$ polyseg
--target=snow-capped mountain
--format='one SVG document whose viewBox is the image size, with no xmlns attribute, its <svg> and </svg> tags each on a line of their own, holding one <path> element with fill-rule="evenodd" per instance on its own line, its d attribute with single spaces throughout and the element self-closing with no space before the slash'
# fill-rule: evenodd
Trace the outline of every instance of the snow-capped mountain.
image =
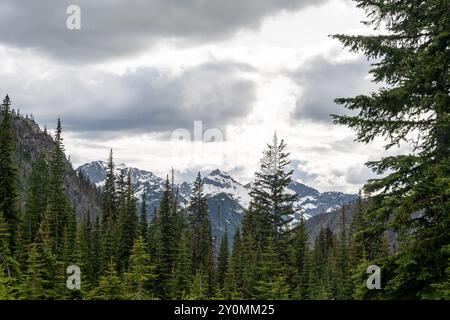
<svg viewBox="0 0 450 320">
<path fill-rule="evenodd" d="M 250 201 L 250 184 L 243 185 L 225 172 L 215 169 L 203 178 L 205 193 L 208 197 L 208 208 L 214 235 L 219 237 L 224 231 L 226 227 L 231 236 L 240 224 Z M 327 192 L 321 193 L 317 190 L 298 182 L 293 181 L 288 188 L 290 192 L 298 194 L 298 200 L 294 205 L 296 212 L 291 223 L 296 224 L 300 219 L 302 215 L 307 219 L 320 213 L 329 212 L 339 208 L 344 203 L 349 203 L 355 199 L 356 195 L 337 192 Z M 148 190 L 147 202 L 150 213 L 158 206 L 163 192 L 164 180 L 150 172 L 120 164 L 115 169 L 118 174 L 123 169 L 126 175 L 130 172 L 133 185 L 138 200 L 140 200 L 144 189 Z M 100 187 L 105 183 L 107 163 L 103 161 L 94 161 L 78 167 L 77 171 L 81 171 L 91 182 Z M 178 187 L 181 206 L 187 205 L 191 192 L 192 182 L 183 182 Z"/>
<path fill-rule="evenodd" d="M 159 202 L 163 194 L 164 180 L 150 172 L 127 166 L 124 164 L 119 164 L 114 166 L 117 177 L 123 169 L 126 178 L 129 172 L 130 172 L 132 182 L 136 198 L 140 201 L 144 190 L 147 190 L 147 201 L 149 212 L 153 212 L 154 208 L 159 206 Z M 94 184 L 98 187 L 102 187 L 105 183 L 107 168 L 107 162 L 103 161 L 93 161 L 93 162 L 85 164 L 76 169 L 77 172 L 80 171 Z"/>
</svg>

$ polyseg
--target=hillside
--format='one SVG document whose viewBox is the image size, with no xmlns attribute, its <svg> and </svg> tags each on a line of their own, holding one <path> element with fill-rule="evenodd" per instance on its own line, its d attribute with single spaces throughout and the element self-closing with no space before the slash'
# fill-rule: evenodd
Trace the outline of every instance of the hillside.
<svg viewBox="0 0 450 320">
<path fill-rule="evenodd" d="M 34 121 L 20 116 L 14 115 L 13 120 L 13 125 L 15 148 L 14 156 L 18 171 L 18 181 L 20 193 L 20 205 L 23 210 L 26 202 L 28 185 L 33 161 L 36 160 L 41 152 L 45 153 L 48 159 L 51 159 L 51 155 L 54 145 L 52 137 L 41 129 Z M 65 185 L 67 194 L 70 199 L 78 217 L 84 212 L 89 212 L 94 216 L 100 214 L 100 199 L 98 191 L 92 186 L 81 179 L 77 174 L 69 161 L 65 158 Z"/>
</svg>

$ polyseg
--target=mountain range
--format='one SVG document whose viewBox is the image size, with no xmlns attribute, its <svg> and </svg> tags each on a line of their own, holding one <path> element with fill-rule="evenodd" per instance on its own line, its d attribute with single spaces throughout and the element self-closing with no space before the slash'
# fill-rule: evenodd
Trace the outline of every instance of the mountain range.
<svg viewBox="0 0 450 320">
<path fill-rule="evenodd" d="M 208 197 L 208 211 L 212 226 L 212 232 L 215 237 L 220 237 L 226 229 L 232 236 L 241 224 L 245 211 L 250 201 L 250 184 L 242 184 L 225 172 L 219 169 L 215 169 L 203 177 L 204 187 L 204 192 Z M 302 215 L 307 219 L 322 213 L 330 213 L 338 209 L 344 204 L 351 203 L 358 195 L 339 192 L 320 192 L 316 189 L 294 181 L 288 187 L 289 192 L 297 194 L 299 199 L 294 204 L 296 211 L 291 222 L 294 226 L 300 220 Z M 143 191 L 147 191 L 147 204 L 149 216 L 158 206 L 163 193 L 165 180 L 149 171 L 139 169 L 122 164 L 118 164 L 115 168 L 117 174 L 123 170 L 126 175 L 130 174 L 136 197 L 140 202 Z M 80 172 L 98 187 L 102 187 L 106 179 L 107 163 L 103 161 L 93 161 L 77 167 L 76 171 Z M 178 185 L 178 193 L 181 206 L 187 207 L 189 200 L 193 181 L 186 181 Z"/>
</svg>

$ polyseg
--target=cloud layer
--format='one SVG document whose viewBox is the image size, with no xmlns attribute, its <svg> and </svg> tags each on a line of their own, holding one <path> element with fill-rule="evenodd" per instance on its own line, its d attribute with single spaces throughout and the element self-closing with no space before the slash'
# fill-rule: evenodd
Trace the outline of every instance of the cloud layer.
<svg viewBox="0 0 450 320">
<path fill-rule="evenodd" d="M 194 120 L 202 120 L 205 126 L 222 128 L 231 122 L 235 123 L 250 112 L 255 98 L 255 83 L 244 75 L 253 71 L 250 67 L 232 62 L 211 62 L 189 68 L 178 74 L 165 73 L 155 68 L 142 68 L 120 75 L 84 69 L 70 72 L 64 68 L 57 68 L 39 81 L 34 80 L 25 85 L 23 79 L 26 73 L 21 73 L 8 77 L 7 81 L 0 77 L 0 85 L 10 93 L 17 107 L 26 106 L 27 112 L 36 114 L 43 123 L 53 123 L 57 117 L 62 117 L 66 130 L 93 136 L 93 132 L 104 134 L 147 133 L 167 133 L 179 128 L 192 129 Z"/>
<path fill-rule="evenodd" d="M 80 0 L 75 3 L 81 8 L 81 30 L 67 30 L 66 21 L 69 16 L 66 12 L 68 6 L 74 4 L 72 0 L 0 0 L 0 42 L 17 47 L 32 48 L 65 61 L 80 62 L 96 61 L 136 53 L 153 46 L 160 40 L 173 40 L 185 43 L 201 43 L 220 40 L 232 36 L 239 30 L 259 27 L 264 18 L 282 11 L 294 11 L 307 6 L 322 4 L 326 0 L 264 0 L 239 2 L 218 0 L 128 0 Z"/>
</svg>

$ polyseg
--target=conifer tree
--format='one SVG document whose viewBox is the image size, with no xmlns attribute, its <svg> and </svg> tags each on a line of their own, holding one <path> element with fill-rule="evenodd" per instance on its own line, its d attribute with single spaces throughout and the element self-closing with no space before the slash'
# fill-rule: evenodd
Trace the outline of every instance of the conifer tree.
<svg viewBox="0 0 450 320">
<path fill-rule="evenodd" d="M 21 239 L 23 242 L 23 246 L 26 247 L 34 241 L 35 239 L 44 213 L 47 208 L 49 193 L 49 170 L 47 160 L 45 154 L 41 152 L 37 160 L 33 163 L 28 194 L 28 201 L 24 215 L 20 225 L 21 227 Z"/>
<path fill-rule="evenodd" d="M 0 269 L 0 300 L 13 300 L 14 298 L 11 292 L 12 291 L 11 286 L 11 278 L 7 277 L 4 272 L 3 269 Z"/>
<path fill-rule="evenodd" d="M 28 246 L 27 260 L 26 267 L 21 280 L 19 295 L 20 299 L 59 299 L 64 297 L 60 296 L 61 292 L 62 281 L 58 275 L 58 263 L 53 252 L 54 247 L 53 242 L 54 241 L 51 237 L 50 226 L 50 213 L 46 211 L 40 224 L 37 236 L 36 241 Z"/>
<path fill-rule="evenodd" d="M 334 234 L 331 231 L 329 227 L 321 229 L 316 239 L 314 249 L 311 258 L 310 281 L 310 286 L 308 290 L 309 298 L 312 299 L 329 299 L 334 298 L 335 280 L 332 268 L 332 261 L 334 249 L 336 241 Z"/>
<path fill-rule="evenodd" d="M 346 224 L 346 206 L 342 204 L 341 211 L 341 230 L 339 238 L 337 242 L 335 259 L 336 258 L 336 291 L 336 299 L 350 299 L 352 296 L 352 286 L 350 264 L 350 260 L 348 246 L 348 232 Z"/>
<path fill-rule="evenodd" d="M 156 250 L 158 282 L 158 286 L 157 291 L 159 296 L 163 298 L 169 298 L 171 293 L 171 277 L 177 250 L 178 238 L 177 239 L 176 225 L 177 221 L 176 216 L 172 209 L 172 190 L 168 176 L 165 183 L 163 196 L 160 203 L 160 207 L 158 211 L 158 237 L 156 240 L 158 243 Z"/>
<path fill-rule="evenodd" d="M 281 299 L 289 299 L 289 287 L 285 279 L 286 270 L 285 266 L 280 262 L 279 257 L 275 250 L 274 243 L 270 237 L 266 247 L 260 249 L 259 255 L 255 272 L 257 280 L 255 287 L 255 294 L 253 298 L 262 300 Z"/>
<path fill-rule="evenodd" d="M 157 209 L 155 207 L 152 213 L 151 219 L 148 228 L 147 236 L 148 242 L 148 251 L 153 262 L 156 264 L 157 254 L 159 252 L 160 238 L 160 227 Z"/>
<path fill-rule="evenodd" d="M 147 193 L 145 188 L 143 189 L 141 200 L 140 214 L 139 223 L 139 236 L 141 236 L 147 244 L 148 229 L 147 214 Z"/>
<path fill-rule="evenodd" d="M 118 188 L 118 196 L 119 201 L 118 205 L 119 209 L 119 213 L 117 223 L 112 222 L 115 227 L 115 231 L 118 242 L 115 247 L 118 247 L 118 252 L 116 256 L 117 262 L 119 269 L 126 269 L 128 264 L 128 259 L 131 253 L 131 252 L 137 232 L 137 222 L 136 201 L 134 197 L 134 192 L 131 179 L 131 173 L 128 171 L 126 182 Z M 124 178 L 120 176 L 119 181 L 120 181 Z"/>
<path fill-rule="evenodd" d="M 224 283 L 224 297 L 228 299 L 235 299 L 244 298 L 242 290 L 243 288 L 244 262 L 241 235 L 240 229 L 238 228 L 235 235 L 231 254 L 229 258 L 228 267 Z"/>
<path fill-rule="evenodd" d="M 29 247 L 28 257 L 27 264 L 27 269 L 24 275 L 23 283 L 22 283 L 20 292 L 23 299 L 30 300 L 36 300 L 45 299 L 46 297 L 44 286 L 46 285 L 43 274 L 45 273 L 44 267 L 39 255 L 38 247 L 38 243 L 32 243 Z"/>
<path fill-rule="evenodd" d="M 150 257 L 145 249 L 145 243 L 142 237 L 136 238 L 136 240 L 131 253 L 129 271 L 125 275 L 128 294 L 128 298 L 134 300 L 144 300 L 152 298 L 151 292 L 152 284 L 156 277 L 154 266 L 150 264 Z"/>
<path fill-rule="evenodd" d="M 65 158 L 62 134 L 62 128 L 60 119 L 58 119 L 54 142 L 54 149 L 51 156 L 50 167 L 51 173 L 49 191 L 49 213 L 50 235 L 53 239 L 54 251 L 58 256 L 62 256 L 64 247 L 64 233 L 67 232 L 66 237 L 66 245 L 72 249 L 75 241 L 75 235 L 76 229 L 74 224 L 75 218 L 75 214 L 71 206 L 68 198 L 65 192 L 64 177 L 64 162 Z"/>
<path fill-rule="evenodd" d="M 96 285 L 100 275 L 102 272 L 106 263 L 103 259 L 104 256 L 102 242 L 102 238 L 100 220 L 98 216 L 94 219 L 94 223 L 92 232 L 91 241 L 89 244 L 89 258 L 90 256 L 89 264 L 92 269 L 92 284 Z"/>
<path fill-rule="evenodd" d="M 208 298 L 208 277 L 202 265 L 197 270 L 194 275 L 190 292 L 188 299 L 193 300 L 204 300 Z"/>
<path fill-rule="evenodd" d="M 82 270 L 81 277 L 81 281 L 82 285 L 81 290 L 84 292 L 88 292 L 90 288 L 94 285 L 93 280 L 93 266 L 91 263 L 91 253 L 90 249 L 91 237 L 91 233 L 89 221 L 89 217 L 85 217 L 78 225 L 77 228 L 76 241 L 74 263 Z"/>
<path fill-rule="evenodd" d="M 172 284 L 172 298 L 177 299 L 185 299 L 189 297 L 193 279 L 192 272 L 192 256 L 191 239 L 189 231 L 185 230 L 182 234 L 180 238 L 178 251 L 173 274 L 172 279 L 173 283 Z"/>
<path fill-rule="evenodd" d="M 113 158 L 113 152 L 111 148 L 107 164 L 107 169 L 105 183 L 102 189 L 102 211 L 101 234 L 101 241 L 102 255 L 101 260 L 104 268 L 111 259 L 120 270 L 123 266 L 122 259 L 127 251 L 127 243 L 122 241 L 122 227 L 126 222 L 125 184 L 124 171 L 121 170 L 118 178 L 116 178 L 115 171 L 115 166 Z"/>
<path fill-rule="evenodd" d="M 192 261 L 194 270 L 197 270 L 201 266 L 206 269 L 209 257 L 212 252 L 212 245 L 211 224 L 208 215 L 207 199 L 203 192 L 203 181 L 199 172 L 195 181 L 191 194 L 190 205 L 189 203 L 190 222 L 192 230 L 192 240 L 193 244 L 192 253 Z"/>
<path fill-rule="evenodd" d="M 111 259 L 106 268 L 104 275 L 100 277 L 98 286 L 89 293 L 88 298 L 95 300 L 121 300 L 126 298 L 126 290 L 121 278 L 117 272 L 117 267 Z"/>
<path fill-rule="evenodd" d="M 229 257 L 228 246 L 228 233 L 226 228 L 225 232 L 222 238 L 220 246 L 218 259 L 217 266 L 217 280 L 219 288 L 223 289 L 226 273 L 228 269 L 228 261 Z"/>
<path fill-rule="evenodd" d="M 264 151 L 261 161 L 260 169 L 255 175 L 255 179 L 250 194 L 251 198 L 251 208 L 255 221 L 256 233 L 254 234 L 257 245 L 261 247 L 267 245 L 267 239 L 270 237 L 279 244 L 279 251 L 285 246 L 280 242 L 282 236 L 287 232 L 289 221 L 288 217 L 294 213 L 292 205 L 298 196 L 287 192 L 287 188 L 291 181 L 293 170 L 286 170 L 286 166 L 291 162 L 288 160 L 289 154 L 285 151 L 286 145 L 283 140 L 279 142 L 276 134 L 274 134 L 273 143 L 267 145 L 267 150 Z"/>
<path fill-rule="evenodd" d="M 303 217 L 299 224 L 296 228 L 295 232 L 292 246 L 294 251 L 294 260 L 293 262 L 296 273 L 296 277 L 292 277 L 299 282 L 291 285 L 292 289 L 297 291 L 299 297 L 303 298 L 307 298 L 307 293 L 309 285 L 309 278 L 308 261 L 307 261 L 309 252 L 308 243 L 308 234 L 305 227 L 305 221 Z"/>
<path fill-rule="evenodd" d="M 17 171 L 14 165 L 13 155 L 14 149 L 14 141 L 12 121 L 12 114 L 10 108 L 11 102 L 8 94 L 4 99 L 0 109 L 1 122 L 0 123 L 0 212 L 2 212 L 7 223 L 9 232 L 10 249 L 14 252 L 19 218 L 17 204 Z"/>
<path fill-rule="evenodd" d="M 103 189 L 103 223 L 105 224 L 108 219 L 110 218 L 114 221 L 116 217 L 116 204 L 117 199 L 116 188 L 116 184 L 115 167 L 113 157 L 113 151 L 111 148 L 107 164 L 107 170 L 105 182 Z"/>
<path fill-rule="evenodd" d="M 2 212 L 0 210 L 0 271 L 3 275 L 3 285 L 6 286 L 5 292 L 10 290 L 9 285 L 12 285 L 15 279 L 19 278 L 20 274 L 19 266 L 18 262 L 14 259 L 13 255 L 10 250 L 9 245 L 9 231 L 8 226 Z"/>
<path fill-rule="evenodd" d="M 370 72 L 375 83 L 385 84 L 375 93 L 349 98 L 336 99 L 337 103 L 357 112 L 353 115 L 334 116 L 335 123 L 347 126 L 356 131 L 358 142 L 369 143 L 377 137 L 384 138 L 387 143 L 386 150 L 404 143 L 413 151 L 392 156 L 387 156 L 378 161 L 369 161 L 368 166 L 384 177 L 370 180 L 364 187 L 367 194 L 373 198 L 374 205 L 368 213 L 372 231 L 380 236 L 388 226 L 400 234 L 397 254 L 383 261 L 384 278 L 386 282 L 385 298 L 416 298 L 432 296 L 435 289 L 432 285 L 446 280 L 445 270 L 448 266 L 448 253 L 444 247 L 450 243 L 449 193 L 450 185 L 450 123 L 449 107 L 450 101 L 449 62 L 448 46 L 450 42 L 447 0 L 427 1 L 410 0 L 398 2 L 383 0 L 378 1 L 356 0 L 358 8 L 364 9 L 368 14 L 367 26 L 377 27 L 382 24 L 388 32 L 378 35 L 334 35 L 351 51 L 364 53 L 366 57 L 376 61 Z"/>
<path fill-rule="evenodd" d="M 131 177 L 131 172 L 128 172 L 127 182 L 126 187 L 126 196 L 127 214 L 127 218 L 126 239 L 128 247 L 127 246 L 128 251 L 128 255 L 130 254 L 134 244 L 135 239 L 137 238 L 138 228 L 138 220 L 136 204 L 136 200 L 134 196 L 134 190 Z"/>
</svg>

